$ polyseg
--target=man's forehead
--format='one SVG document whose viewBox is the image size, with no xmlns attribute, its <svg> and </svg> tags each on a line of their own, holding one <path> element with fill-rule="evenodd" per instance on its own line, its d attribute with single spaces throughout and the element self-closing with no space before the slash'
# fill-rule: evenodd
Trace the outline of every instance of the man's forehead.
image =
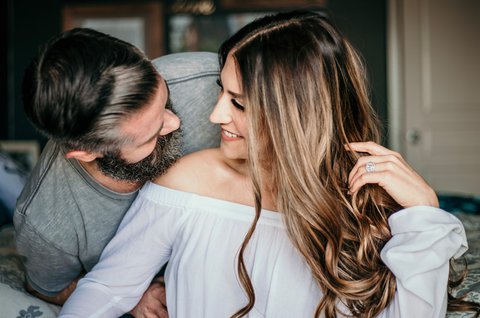
<svg viewBox="0 0 480 318">
<path fill-rule="evenodd" d="M 169 91 L 168 86 L 165 80 L 159 76 L 160 80 L 155 94 L 149 102 L 147 106 L 142 108 L 137 112 L 135 112 L 126 117 L 124 121 L 123 120 L 119 129 L 133 140 L 142 140 L 146 138 L 148 139 L 150 135 L 155 136 L 155 134 L 163 122 L 163 117 L 164 111 L 169 101 Z"/>
<path fill-rule="evenodd" d="M 164 84 L 167 90 L 167 94 L 169 94 L 166 96 L 170 97 L 170 91 L 168 83 L 165 79 L 161 78 L 163 79 L 161 80 Z"/>
<path fill-rule="evenodd" d="M 169 89 L 167 81 L 160 75 L 159 76 L 159 89 L 162 90 L 166 90 L 167 94 L 169 94 Z"/>
</svg>

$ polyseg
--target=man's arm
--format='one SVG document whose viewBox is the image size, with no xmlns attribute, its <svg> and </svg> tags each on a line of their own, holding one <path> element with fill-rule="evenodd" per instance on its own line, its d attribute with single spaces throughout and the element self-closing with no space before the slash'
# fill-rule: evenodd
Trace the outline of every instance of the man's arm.
<svg viewBox="0 0 480 318">
<path fill-rule="evenodd" d="M 130 312 L 135 318 L 168 318 L 168 312 L 166 306 L 166 296 L 165 287 L 162 276 L 153 280 L 149 288 L 145 292 L 140 301 Z M 54 296 L 47 296 L 40 293 L 34 289 L 30 284 L 26 283 L 26 290 L 31 294 L 47 302 L 62 306 L 75 289 L 81 277 L 75 280 L 68 286 L 56 295 Z"/>
<path fill-rule="evenodd" d="M 77 278 L 73 279 L 63 290 L 54 295 L 47 295 L 35 289 L 29 282 L 31 276 L 40 291 L 51 287 L 45 285 L 54 281 L 61 281 L 69 276 L 59 273 L 69 268 L 69 271 L 76 271 L 78 267 L 74 261 L 75 257 L 61 251 L 45 240 L 26 224 L 25 224 L 17 234 L 17 247 L 27 259 L 26 263 L 27 279 L 25 287 L 29 293 L 47 302 L 62 306 L 74 291 L 79 281 L 85 273 L 76 274 Z M 131 312 L 136 318 L 168 318 L 168 314 L 166 310 L 166 305 L 165 288 L 163 282 L 163 277 L 153 280 L 151 285 L 146 291 L 137 305 Z"/>
<path fill-rule="evenodd" d="M 54 296 L 47 296 L 40 293 L 34 289 L 33 288 L 27 281 L 26 283 L 26 290 L 31 294 L 47 302 L 62 306 L 75 289 L 78 281 L 80 278 L 75 279 L 71 284 Z"/>
<path fill-rule="evenodd" d="M 60 305 L 64 303 L 68 297 L 75 289 L 78 279 L 84 274 L 81 263 L 77 256 L 72 253 L 67 253 L 57 244 L 51 242 L 45 238 L 38 230 L 33 227 L 20 215 L 16 215 L 15 223 L 16 235 L 16 245 L 18 253 L 25 257 L 26 290 L 32 294 L 48 302 Z"/>
</svg>

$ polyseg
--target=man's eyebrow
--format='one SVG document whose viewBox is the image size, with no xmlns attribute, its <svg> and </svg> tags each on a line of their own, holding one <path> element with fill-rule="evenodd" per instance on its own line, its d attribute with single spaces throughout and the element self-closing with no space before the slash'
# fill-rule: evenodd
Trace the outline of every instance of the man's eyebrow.
<svg viewBox="0 0 480 318">
<path fill-rule="evenodd" d="M 141 146 L 142 146 L 149 143 L 150 142 L 154 139 L 157 138 L 163 128 L 164 124 L 164 122 L 163 121 L 160 127 L 156 133 L 147 140 L 140 145 Z M 166 86 L 167 90 L 167 99 L 165 107 L 165 109 L 171 109 L 170 91 L 166 80 L 164 78 L 164 82 Z"/>
</svg>

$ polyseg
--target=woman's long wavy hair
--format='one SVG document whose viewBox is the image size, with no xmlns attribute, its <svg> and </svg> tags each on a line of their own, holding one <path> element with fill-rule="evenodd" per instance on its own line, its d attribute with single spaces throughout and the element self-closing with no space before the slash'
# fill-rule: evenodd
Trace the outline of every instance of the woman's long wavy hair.
<svg viewBox="0 0 480 318">
<path fill-rule="evenodd" d="M 248 159 L 255 196 L 256 218 L 239 251 L 238 268 L 240 280 L 249 297 L 249 303 L 232 316 L 238 318 L 248 313 L 254 305 L 255 295 L 243 259 L 243 251 L 253 233 L 260 214 L 262 196 L 261 189 L 267 187 L 272 191 L 278 211 L 282 212 L 290 239 L 303 256 L 324 295 L 319 301 L 315 316 L 337 317 L 337 301 L 343 302 L 355 317 L 373 317 L 380 313 L 391 301 L 394 296 L 396 284 L 395 277 L 380 259 L 380 251 L 391 236 L 387 221 L 391 213 L 400 208 L 380 187 L 368 186 L 352 197 L 348 193 L 348 175 L 360 155 L 348 150 L 345 145 L 354 141 L 379 141 L 379 129 L 369 98 L 365 71 L 360 58 L 350 44 L 332 25 L 325 16 L 310 12 L 290 12 L 264 17 L 246 26 L 223 44 L 219 53 L 221 67 L 230 53 L 236 62 L 245 102 L 249 130 L 248 141 Z"/>
<path fill-rule="evenodd" d="M 365 71 L 362 61 L 354 49 L 325 16 L 311 12 L 296 11 L 264 17 L 245 26 L 221 46 L 219 54 L 221 68 L 229 55 L 233 55 L 243 92 L 248 124 L 248 161 L 255 198 L 255 219 L 239 251 L 238 270 L 241 283 L 249 298 L 247 304 L 231 317 L 243 317 L 254 307 L 255 295 L 243 258 L 244 251 L 254 231 L 261 212 L 262 188 L 271 191 L 275 200 L 277 210 L 282 212 L 290 239 L 304 258 L 324 296 L 319 301 L 315 316 L 335 317 L 339 311 L 337 304 L 342 301 L 354 317 L 375 317 L 390 304 L 395 294 L 396 282 L 394 275 L 381 261 L 380 251 L 391 236 L 387 220 L 390 215 L 401 208 L 389 195 L 378 186 L 368 185 L 351 197 L 348 193 L 348 175 L 361 154 L 349 150 L 347 144 L 356 141 L 380 141 L 379 125 L 370 102 Z M 479 305 L 449 296 L 449 310 L 472 311 L 480 312 Z M 451 287 L 459 283 L 451 281 Z"/>
</svg>

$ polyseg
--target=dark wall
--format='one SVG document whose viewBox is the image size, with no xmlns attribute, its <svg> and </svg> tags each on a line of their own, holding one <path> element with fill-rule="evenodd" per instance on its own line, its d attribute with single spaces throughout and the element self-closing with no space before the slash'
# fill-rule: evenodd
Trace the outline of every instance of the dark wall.
<svg viewBox="0 0 480 318">
<path fill-rule="evenodd" d="M 372 98 L 374 106 L 380 117 L 385 133 L 387 126 L 387 93 L 386 54 L 387 50 L 386 37 L 386 29 L 387 23 L 386 10 L 386 1 L 382 0 L 371 0 L 367 1 L 349 0 L 329 0 L 328 7 L 337 25 L 353 44 L 363 57 L 366 64 L 372 91 Z M 384 143 L 389 139 L 384 135 Z"/>
<path fill-rule="evenodd" d="M 0 139 L 5 138 L 8 134 L 8 122 L 7 105 L 8 101 L 7 94 L 7 65 L 8 65 L 7 61 L 8 43 L 9 39 L 8 34 L 8 15 L 9 1 L 1 1 L 0 8 L 0 32 L 1 36 L 0 41 L 5 44 L 1 46 L 0 51 L 0 58 L 1 62 L 0 69 L 0 115 Z"/>
<path fill-rule="evenodd" d="M 10 24 L 9 35 L 11 39 L 9 48 L 10 52 L 9 69 L 9 75 L 8 79 L 12 84 L 8 92 L 10 101 L 8 107 L 9 123 L 8 121 L 9 132 L 7 136 L 1 136 L 5 139 L 16 139 L 20 140 L 31 139 L 39 139 L 43 145 L 45 140 L 33 127 L 28 121 L 24 114 L 21 98 L 21 83 L 24 71 L 30 61 L 37 51 L 38 47 L 52 36 L 60 31 L 60 5 L 59 1 L 49 0 L 38 1 L 32 0 L 10 0 L 11 7 L 9 14 Z"/>
<path fill-rule="evenodd" d="M 2 49 L 1 96 L 1 102 L 0 139 L 38 139 L 43 146 L 45 140 L 32 126 L 24 116 L 21 99 L 21 82 L 24 70 L 37 50 L 38 46 L 46 41 L 61 30 L 61 10 L 62 4 L 77 3 L 96 3 L 92 1 L 64 0 L 8 0 L 2 2 L 2 17 L 8 16 L 2 19 L 2 23 L 7 25 L 2 32 L 3 43 L 9 43 L 8 48 Z M 387 117 L 386 98 L 386 12 L 385 1 L 379 0 L 360 1 L 356 0 L 328 0 L 328 10 L 339 27 L 361 53 L 365 59 L 372 85 L 374 104 L 384 124 Z M 106 1 L 96 1 L 101 4 Z"/>
</svg>

